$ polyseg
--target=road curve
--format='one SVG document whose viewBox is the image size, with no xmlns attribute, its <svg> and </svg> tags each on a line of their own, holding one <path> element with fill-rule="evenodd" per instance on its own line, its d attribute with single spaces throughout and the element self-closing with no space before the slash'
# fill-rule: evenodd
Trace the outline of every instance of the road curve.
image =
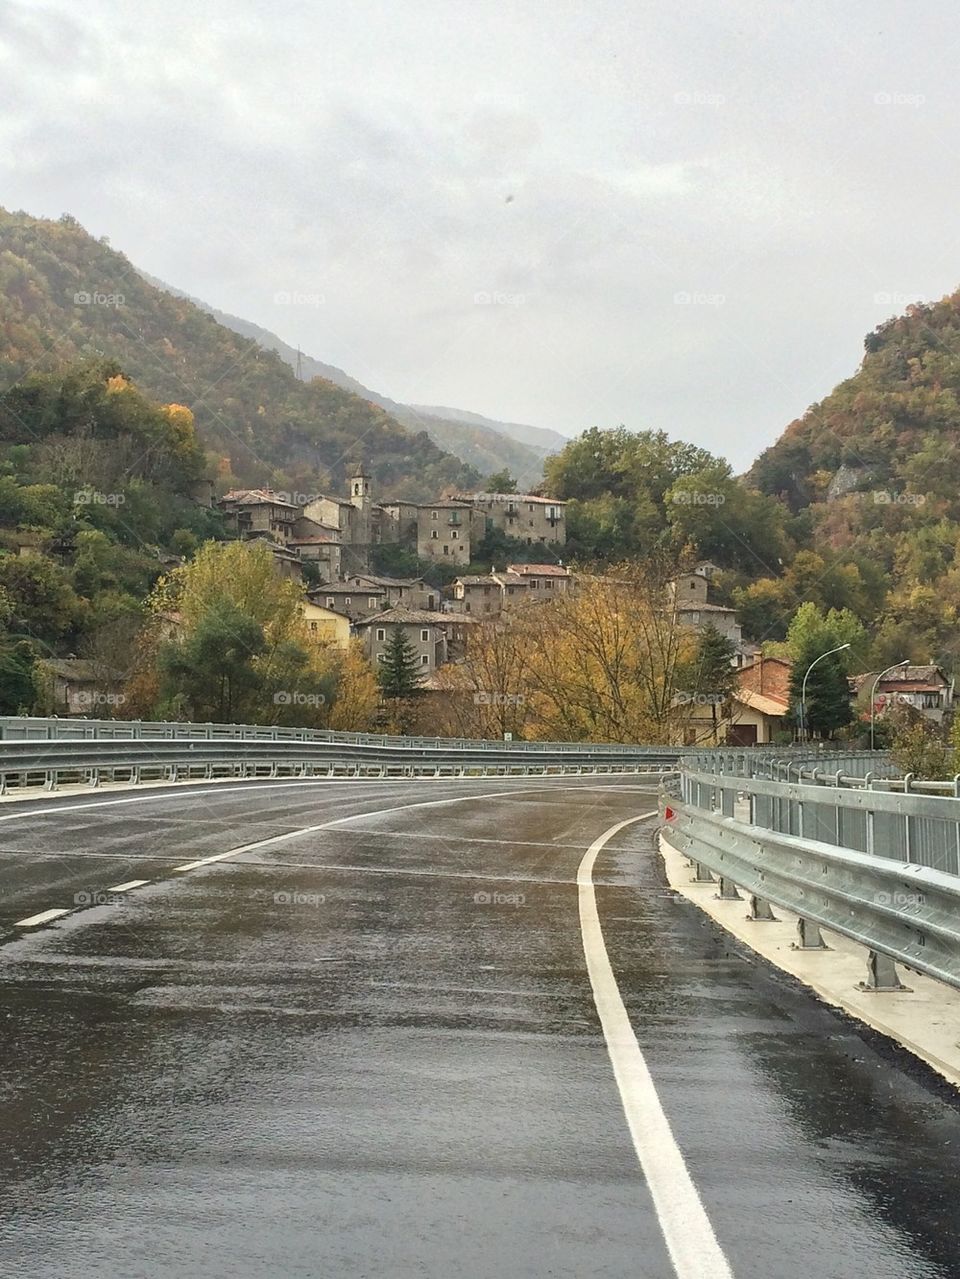
<svg viewBox="0 0 960 1279">
<path fill-rule="evenodd" d="M 652 845 L 654 790 L 644 779 L 493 779 L 229 783 L 8 804 L 0 810 L 0 1271 L 39 1279 L 322 1276 L 589 1276 L 921 1279 L 960 1276 L 960 1113 L 954 1095 L 912 1060 L 756 960 L 663 886 Z"/>
</svg>

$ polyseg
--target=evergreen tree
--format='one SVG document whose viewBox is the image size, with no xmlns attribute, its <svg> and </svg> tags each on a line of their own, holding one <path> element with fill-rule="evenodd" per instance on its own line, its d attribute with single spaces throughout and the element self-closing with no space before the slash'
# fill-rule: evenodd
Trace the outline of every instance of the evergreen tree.
<svg viewBox="0 0 960 1279">
<path fill-rule="evenodd" d="M 698 695 L 708 697 L 710 701 L 714 740 L 716 740 L 718 709 L 729 701 L 737 685 L 737 674 L 732 662 L 736 651 L 733 643 L 712 624 L 707 624 L 701 633 L 694 668 L 693 679 Z"/>
<path fill-rule="evenodd" d="M 420 690 L 421 676 L 417 656 L 402 626 L 397 625 L 392 628 L 383 661 L 378 667 L 377 674 L 383 698 L 397 700 L 405 700 L 416 696 Z"/>
<path fill-rule="evenodd" d="M 823 651 L 819 644 L 807 644 L 797 649 L 790 680 L 790 711 L 798 726 L 808 737 L 819 736 L 830 737 L 853 720 L 853 712 L 843 653 L 834 654 L 820 660 L 809 673 L 806 686 L 805 719 L 801 724 L 801 702 L 803 679 L 810 666 Z"/>
</svg>

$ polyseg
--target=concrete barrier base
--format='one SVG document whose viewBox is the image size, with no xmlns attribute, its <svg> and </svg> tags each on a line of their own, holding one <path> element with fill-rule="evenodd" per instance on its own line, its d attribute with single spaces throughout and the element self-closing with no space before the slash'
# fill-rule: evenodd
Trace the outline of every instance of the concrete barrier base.
<svg viewBox="0 0 960 1279">
<path fill-rule="evenodd" d="M 669 827 L 658 838 L 668 882 L 673 889 L 694 904 L 757 954 L 804 983 L 825 1002 L 837 1007 L 900 1044 L 935 1069 L 956 1088 L 960 1089 L 960 992 L 909 969 L 910 990 L 881 990 L 861 988 L 867 973 L 868 950 L 842 937 L 823 929 L 828 949 L 804 948 L 796 946 L 798 917 L 778 907 L 775 920 L 765 919 L 760 925 L 748 915 L 746 901 L 721 898 L 716 885 L 696 880 L 696 867 L 669 843 Z"/>
</svg>

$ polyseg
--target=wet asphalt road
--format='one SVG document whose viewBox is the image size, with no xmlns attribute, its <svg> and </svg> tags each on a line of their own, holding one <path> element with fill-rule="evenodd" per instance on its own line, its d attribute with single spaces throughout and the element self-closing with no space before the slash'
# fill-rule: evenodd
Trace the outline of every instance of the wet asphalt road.
<svg viewBox="0 0 960 1279">
<path fill-rule="evenodd" d="M 656 807 L 652 788 L 640 780 L 261 783 L 43 801 L 0 809 L 0 1275 L 78 1277 L 480 1276 L 668 1276 L 673 1273 L 627 1127 L 590 990 L 578 922 L 576 872 L 587 846 L 614 823 Z M 960 1276 L 960 1106 L 923 1068 L 753 958 L 662 885 L 651 841 L 653 821 L 626 827 L 601 851 L 595 873 L 600 921 L 614 972 L 662 1103 L 732 1273 L 740 1279 L 825 1279 Z M 31 931 L 15 921 L 139 878 L 150 883 Z M 175 867 L 257 843 L 233 858 L 184 871 Z"/>
</svg>

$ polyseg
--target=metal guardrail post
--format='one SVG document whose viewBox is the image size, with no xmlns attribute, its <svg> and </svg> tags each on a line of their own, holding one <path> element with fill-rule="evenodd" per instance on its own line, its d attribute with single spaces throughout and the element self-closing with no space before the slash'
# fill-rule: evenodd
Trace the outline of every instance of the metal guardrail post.
<svg viewBox="0 0 960 1279">
<path fill-rule="evenodd" d="M 867 961 L 867 976 L 866 980 L 858 984 L 858 988 L 864 991 L 873 991 L 878 992 L 891 991 L 908 993 L 910 989 L 900 981 L 895 961 L 887 955 L 870 949 Z"/>
<path fill-rule="evenodd" d="M 798 939 L 793 945 L 795 949 L 822 951 L 829 949 L 822 936 L 821 930 L 818 924 L 801 916 L 797 922 L 797 929 Z"/>
</svg>

